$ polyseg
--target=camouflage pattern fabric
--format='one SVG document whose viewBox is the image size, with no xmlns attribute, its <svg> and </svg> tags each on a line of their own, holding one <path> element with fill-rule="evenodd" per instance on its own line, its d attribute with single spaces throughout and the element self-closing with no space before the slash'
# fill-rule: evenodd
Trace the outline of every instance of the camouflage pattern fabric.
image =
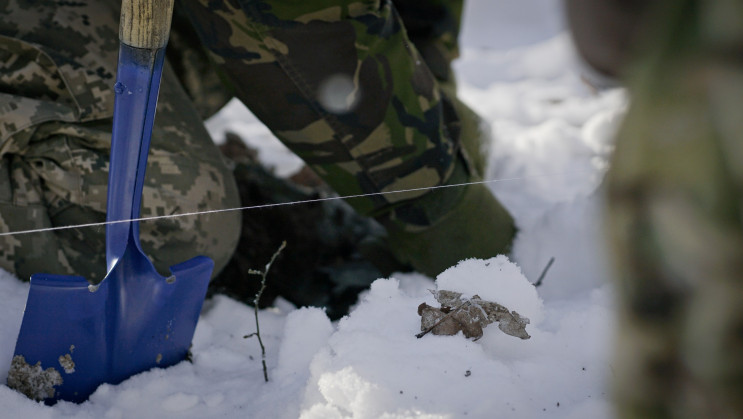
<svg viewBox="0 0 743 419">
<path fill-rule="evenodd" d="M 388 245 L 397 258 L 432 277 L 464 258 L 489 257 L 506 252 L 516 231 L 511 217 L 484 185 L 430 190 L 433 186 L 457 184 L 480 179 L 485 169 L 489 139 L 476 114 L 457 100 L 450 65 L 455 56 L 463 1 L 403 1 L 314 0 L 310 2 L 238 0 L 223 1 L 191 0 L 179 2 L 237 97 L 340 195 L 374 194 L 347 201 L 358 213 L 375 217 L 387 230 Z M 413 189 L 404 193 L 381 193 Z"/>
<path fill-rule="evenodd" d="M 0 0 L 0 232 L 104 221 L 105 213 L 114 81 L 118 47 L 118 2 L 25 2 Z M 142 216 L 160 215 L 239 206 L 234 179 L 170 67 L 166 65 L 160 94 L 143 196 Z M 100 281 L 105 273 L 104 228 L 100 227 L 0 237 L 0 267 L 25 279 L 37 272 L 81 275 L 92 281 Z M 214 258 L 217 271 L 226 264 L 238 241 L 240 214 L 226 213 L 146 222 L 141 223 L 141 239 L 145 252 L 153 258 L 157 269 L 166 273 L 168 266 L 199 254 Z"/>
<path fill-rule="evenodd" d="M 328 0 L 302 2 L 290 1 L 229 1 L 219 2 L 188 0 L 180 3 L 235 93 L 283 142 L 306 162 L 341 196 L 374 193 L 442 185 L 449 180 L 459 159 L 464 166 L 468 160 L 459 141 L 460 121 L 451 99 L 444 95 L 436 77 L 410 39 L 394 4 L 388 1 Z M 420 37 L 430 40 L 426 50 L 440 77 L 450 82 L 449 62 L 454 57 L 461 2 L 431 2 L 423 7 L 420 2 L 403 1 L 409 11 L 422 12 L 413 25 Z M 401 224 L 413 228 L 431 225 L 439 215 L 408 209 L 395 212 L 394 208 L 407 201 L 426 195 L 427 190 L 366 197 L 348 201 L 361 214 L 403 219 Z M 445 206 L 461 198 L 461 190 L 453 188 L 435 199 Z"/>
<path fill-rule="evenodd" d="M 418 0 L 395 0 L 394 5 L 402 19 L 408 37 L 423 58 L 426 64 L 440 85 L 453 85 L 455 81 L 451 66 L 452 61 L 459 56 L 458 40 L 463 8 L 463 0 L 429 0 L 422 2 Z"/>
<path fill-rule="evenodd" d="M 664 2 L 650 22 L 652 27 L 643 55 L 630 68 L 631 106 L 617 140 L 617 146 L 608 181 L 608 211 L 619 297 L 619 325 L 613 369 L 619 418 L 743 418 L 743 238 L 743 120 L 740 115 L 743 104 L 743 3 L 736 0 L 685 0 Z"/>
</svg>

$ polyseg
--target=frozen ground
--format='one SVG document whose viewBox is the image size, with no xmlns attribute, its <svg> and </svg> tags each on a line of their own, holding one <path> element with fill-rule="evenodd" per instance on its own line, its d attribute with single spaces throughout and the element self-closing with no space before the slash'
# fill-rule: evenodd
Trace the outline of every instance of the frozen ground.
<svg viewBox="0 0 743 419">
<path fill-rule="evenodd" d="M 466 18 L 463 56 L 457 65 L 462 97 L 491 123 L 495 143 L 491 155 L 490 187 L 514 214 L 520 230 L 510 262 L 504 255 L 487 261 L 467 260 L 439 275 L 438 282 L 413 273 L 377 280 L 350 315 L 333 324 L 318 308 L 296 308 L 283 301 L 260 313 L 261 330 L 267 347 L 270 382 L 264 383 L 257 340 L 242 338 L 255 330 L 252 309 L 222 296 L 207 301 L 194 337 L 193 362 L 142 373 L 116 386 L 103 385 L 82 406 L 63 402 L 51 408 L 32 402 L 4 386 L 0 386 L 0 417 L 59 418 L 205 418 L 209 417 L 292 418 L 460 418 L 610 418 L 608 395 L 612 318 L 612 296 L 601 239 L 601 182 L 611 148 L 611 135 L 621 116 L 627 99 L 620 90 L 598 92 L 583 82 L 568 36 L 562 33 L 557 0 L 472 0 Z M 501 303 L 531 319 L 528 341 L 506 335 L 492 323 L 478 342 L 461 336 L 427 336 L 417 339 L 421 321 L 416 309 L 421 302 L 439 306 L 428 291 L 437 286 Z M 283 175 L 289 173 L 299 165 L 241 105 L 232 103 L 208 124 L 217 139 L 226 128 L 239 132 L 261 150 L 261 158 Z M 0 376 L 6 377 L 29 286 L 0 271 L 0 337 Z M 552 256 L 556 259 L 539 289 L 531 286 Z"/>
</svg>

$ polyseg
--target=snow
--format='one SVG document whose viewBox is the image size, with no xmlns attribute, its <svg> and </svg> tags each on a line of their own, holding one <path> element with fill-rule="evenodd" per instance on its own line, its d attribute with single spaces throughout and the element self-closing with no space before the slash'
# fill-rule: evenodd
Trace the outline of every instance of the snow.
<svg viewBox="0 0 743 419">
<path fill-rule="evenodd" d="M 417 274 L 396 274 L 376 281 L 347 317 L 332 323 L 320 308 L 297 308 L 283 300 L 259 313 L 262 338 L 266 346 L 269 382 L 264 382 L 258 340 L 243 337 L 255 331 L 253 308 L 220 295 L 206 301 L 193 341 L 193 362 L 145 372 L 116 385 L 103 385 L 82 405 L 63 402 L 51 408 L 31 401 L 4 386 L 0 386 L 2 417 L 65 418 L 199 418 L 222 417 L 289 418 L 611 418 L 609 390 L 613 311 L 613 297 L 602 239 L 601 184 L 612 148 L 611 138 L 628 102 L 622 89 L 597 91 L 581 78 L 581 67 L 562 24 L 558 0 L 471 0 L 465 15 L 462 58 L 457 63 L 461 95 L 491 124 L 494 143 L 490 157 L 489 186 L 515 216 L 519 231 L 512 254 L 487 260 L 465 260 L 441 274 L 436 280 Z M 438 306 L 429 290 L 439 288 L 495 301 L 530 318 L 528 341 L 503 334 L 494 324 L 486 328 L 482 338 L 474 342 L 461 336 L 414 336 L 421 330 L 417 307 L 422 303 Z M 260 150 L 260 158 L 281 176 L 290 174 L 302 164 L 236 101 L 207 123 L 216 139 L 230 128 Z M 4 272 L 0 272 L 0 336 L 0 377 L 7 375 L 29 285 Z M 532 286 L 551 258 L 555 260 L 539 289 Z"/>
</svg>

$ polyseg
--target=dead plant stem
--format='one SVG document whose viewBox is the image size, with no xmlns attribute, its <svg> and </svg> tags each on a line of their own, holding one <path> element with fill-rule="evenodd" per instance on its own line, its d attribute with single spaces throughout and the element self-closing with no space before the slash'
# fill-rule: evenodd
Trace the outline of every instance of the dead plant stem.
<svg viewBox="0 0 743 419">
<path fill-rule="evenodd" d="M 256 328 L 256 332 L 243 337 L 248 338 L 253 336 L 257 337 L 262 353 L 262 364 L 265 383 L 269 381 L 266 360 L 266 350 L 260 333 L 259 316 L 259 301 L 266 287 L 267 277 L 271 267 L 275 260 L 286 245 L 286 241 L 284 241 L 273 255 L 270 260 L 265 266 L 263 271 L 249 269 L 248 273 L 262 276 L 261 282 L 261 286 L 254 299 L 254 313 Z"/>
</svg>

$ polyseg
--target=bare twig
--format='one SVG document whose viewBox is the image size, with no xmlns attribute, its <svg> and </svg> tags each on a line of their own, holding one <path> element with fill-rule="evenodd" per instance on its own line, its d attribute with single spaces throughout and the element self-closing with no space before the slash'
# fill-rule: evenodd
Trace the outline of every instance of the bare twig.
<svg viewBox="0 0 743 419">
<path fill-rule="evenodd" d="M 552 265 L 555 259 L 554 257 L 551 257 L 538 279 L 533 285 L 536 287 L 542 286 L 542 282 L 548 271 Z"/>
<path fill-rule="evenodd" d="M 257 293 L 254 300 L 254 312 L 256 327 L 256 332 L 244 336 L 244 338 L 249 338 L 253 336 L 257 336 L 262 353 L 262 364 L 264 376 L 264 381 L 269 382 L 266 361 L 266 351 L 260 334 L 259 317 L 259 301 L 266 287 L 267 276 L 270 269 L 275 260 L 286 245 L 286 241 L 283 242 L 266 265 L 263 271 L 250 269 L 247 273 L 252 274 L 259 275 L 262 277 L 261 282 L 261 287 Z"/>
</svg>

